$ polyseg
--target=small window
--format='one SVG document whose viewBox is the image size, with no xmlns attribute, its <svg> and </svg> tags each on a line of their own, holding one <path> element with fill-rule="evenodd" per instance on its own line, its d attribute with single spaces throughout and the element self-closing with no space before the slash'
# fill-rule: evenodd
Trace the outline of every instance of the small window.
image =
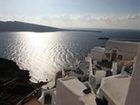
<svg viewBox="0 0 140 105">
<path fill-rule="evenodd" d="M 107 58 L 110 58 L 110 53 L 107 53 L 105 54 Z"/>
<path fill-rule="evenodd" d="M 49 105 L 48 104 L 50 105 L 52 101 L 52 96 L 50 94 L 46 94 L 45 97 L 45 104 Z"/>
<path fill-rule="evenodd" d="M 118 60 L 122 60 L 123 56 L 122 55 L 118 55 Z"/>
</svg>

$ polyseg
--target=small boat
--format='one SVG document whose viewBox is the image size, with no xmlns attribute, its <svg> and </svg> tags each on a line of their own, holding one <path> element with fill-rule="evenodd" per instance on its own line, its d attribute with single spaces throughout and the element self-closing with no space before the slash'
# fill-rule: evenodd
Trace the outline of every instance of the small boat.
<svg viewBox="0 0 140 105">
<path fill-rule="evenodd" d="M 109 40 L 109 38 L 107 37 L 100 37 L 97 39 L 102 40 Z"/>
</svg>

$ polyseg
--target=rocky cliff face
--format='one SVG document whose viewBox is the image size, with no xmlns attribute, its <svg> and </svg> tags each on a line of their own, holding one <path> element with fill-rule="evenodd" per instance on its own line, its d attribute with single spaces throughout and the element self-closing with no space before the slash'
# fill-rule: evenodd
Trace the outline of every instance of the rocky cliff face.
<svg viewBox="0 0 140 105">
<path fill-rule="evenodd" d="M 0 58 L 0 78 L 16 78 L 29 80 L 30 79 L 29 72 L 30 71 L 25 70 L 21 70 L 16 63 L 11 60 L 7 60 L 7 59 Z"/>
<path fill-rule="evenodd" d="M 29 71 L 25 70 L 21 70 L 16 63 L 10 60 L 5 59 L 1 58 L 0 59 L 0 105 L 15 105 L 20 101 L 26 97 L 26 96 L 30 94 L 35 90 L 41 86 L 40 83 L 36 84 L 34 84 L 29 81 L 30 77 L 29 75 Z"/>
</svg>

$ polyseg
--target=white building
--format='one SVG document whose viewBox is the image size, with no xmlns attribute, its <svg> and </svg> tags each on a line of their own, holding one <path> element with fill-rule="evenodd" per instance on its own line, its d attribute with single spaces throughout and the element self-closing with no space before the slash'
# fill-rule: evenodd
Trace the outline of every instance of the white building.
<svg viewBox="0 0 140 105">
<path fill-rule="evenodd" d="M 105 49 L 105 59 L 108 59 L 110 61 L 125 60 L 130 60 L 134 59 L 135 55 L 136 56 L 139 44 L 136 42 L 119 41 L 114 41 L 110 40 L 108 41 L 107 41 Z"/>
<path fill-rule="evenodd" d="M 83 74 L 89 74 L 89 81 L 83 82 L 88 84 L 91 88 L 91 92 L 86 93 L 84 92 L 87 88 L 87 86 L 85 85 L 77 79 L 78 75 L 75 77 L 64 77 L 57 80 L 57 84 L 55 89 L 52 89 L 49 91 L 44 90 L 44 91 L 41 98 L 40 99 L 40 103 L 41 101 L 44 105 L 44 98 L 46 94 L 51 94 L 52 98 L 51 103 L 51 105 L 97 105 L 95 99 L 97 97 L 103 99 L 103 96 L 107 101 L 107 105 L 140 105 L 140 44 L 138 43 L 133 42 L 115 41 L 108 41 L 106 45 L 105 53 L 108 60 L 113 60 L 117 61 L 122 59 L 123 60 L 133 60 L 135 56 L 135 58 L 134 63 L 133 72 L 132 76 L 124 73 L 124 74 L 115 75 L 107 77 L 105 77 L 106 73 L 106 72 L 102 70 L 98 71 L 95 72 L 95 75 L 93 75 L 92 70 L 92 57 L 95 58 L 96 54 L 96 53 L 92 53 L 91 55 L 85 58 L 85 62 L 80 62 L 78 66 L 82 72 L 83 70 Z M 96 95 L 93 92 L 96 87 L 101 81 L 101 85 L 99 90 Z M 113 63 L 113 74 L 116 74 L 117 68 L 117 63 Z M 101 55 L 97 59 L 99 60 L 98 61 L 102 59 L 104 50 L 102 49 L 101 53 L 97 56 Z M 95 56 L 90 56 L 93 54 Z"/>
<path fill-rule="evenodd" d="M 132 76 L 126 75 L 116 75 L 104 78 L 102 81 L 101 86 L 98 92 L 98 97 L 103 98 L 103 97 L 107 100 L 108 104 L 109 105 L 139 105 L 140 103 L 140 46 L 139 44 L 139 48 L 138 50 L 136 63 L 134 68 L 134 72 L 133 72 Z"/>
<path fill-rule="evenodd" d="M 129 87 L 128 92 L 126 99 L 125 105 L 140 105 L 140 48 L 139 46 L 139 50 L 137 54 L 137 58 L 135 66 L 135 69 L 132 76 Z"/>
<path fill-rule="evenodd" d="M 95 98 L 95 94 L 94 94 L 88 93 L 90 94 L 85 94 L 83 91 L 88 88 L 81 82 L 76 78 L 74 77 L 68 77 L 70 78 L 66 78 L 58 79 L 57 83 L 56 92 L 56 105 L 96 105 Z"/>
</svg>

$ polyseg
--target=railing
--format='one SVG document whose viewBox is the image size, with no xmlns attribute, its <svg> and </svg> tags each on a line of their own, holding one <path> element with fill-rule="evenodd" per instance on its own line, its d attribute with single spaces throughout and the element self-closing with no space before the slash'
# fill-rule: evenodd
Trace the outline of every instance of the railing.
<svg viewBox="0 0 140 105">
<path fill-rule="evenodd" d="M 15 105 L 23 105 L 33 98 L 39 98 L 41 95 L 41 88 L 38 88 L 36 89 L 24 98 Z"/>
<path fill-rule="evenodd" d="M 3 84 L 3 86 L 6 86 L 16 81 L 18 79 L 16 78 L 13 79 Z"/>
</svg>

